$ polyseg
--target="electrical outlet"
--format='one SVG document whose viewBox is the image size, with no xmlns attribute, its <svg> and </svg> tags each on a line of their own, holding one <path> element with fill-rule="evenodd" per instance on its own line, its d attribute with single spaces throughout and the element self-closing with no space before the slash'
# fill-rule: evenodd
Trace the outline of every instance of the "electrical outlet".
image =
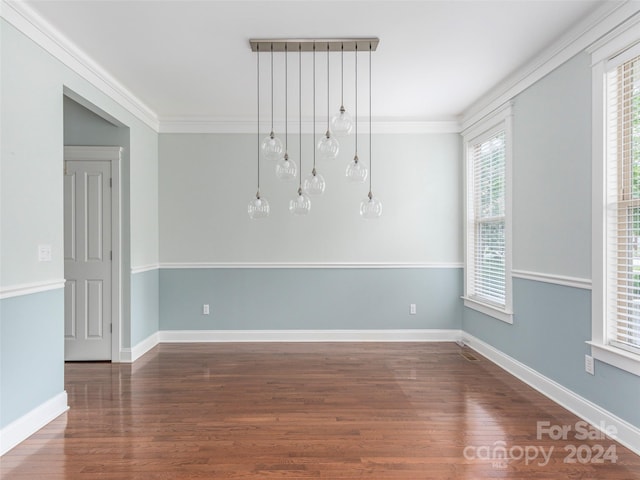
<svg viewBox="0 0 640 480">
<path fill-rule="evenodd" d="M 412 315 L 416 315 L 417 310 L 416 309 L 416 304 L 410 304 L 410 314 Z"/>
<path fill-rule="evenodd" d="M 594 361 L 593 357 L 589 355 L 585 355 L 585 370 L 588 374 L 594 375 Z"/>
<path fill-rule="evenodd" d="M 209 315 L 210 313 L 210 308 L 209 304 L 203 304 L 203 308 L 202 311 L 203 315 Z"/>
</svg>

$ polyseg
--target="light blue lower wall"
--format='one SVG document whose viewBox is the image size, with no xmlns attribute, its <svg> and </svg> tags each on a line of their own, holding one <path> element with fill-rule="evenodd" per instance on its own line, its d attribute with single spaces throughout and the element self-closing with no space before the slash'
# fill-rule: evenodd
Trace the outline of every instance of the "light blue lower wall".
<svg viewBox="0 0 640 480">
<path fill-rule="evenodd" d="M 237 269 L 214 268 L 210 269 L 161 269 L 160 274 L 160 330 L 213 330 L 344 329 L 461 329 L 462 309 L 459 298 L 462 292 L 462 268 L 255 268 Z M 202 304 L 210 304 L 211 315 L 202 315 Z M 417 305 L 417 315 L 409 315 L 409 306 L 412 302 Z"/>
<path fill-rule="evenodd" d="M 130 345 L 125 346 L 134 346 L 159 330 L 159 271 L 155 269 L 153 270 L 132 274 L 131 281 L 131 338 Z"/>
<path fill-rule="evenodd" d="M 0 300 L 0 429 L 4 427 L 64 391 L 64 289 L 58 289 L 49 291 Z"/>
<path fill-rule="evenodd" d="M 531 368 L 634 425 L 640 428 L 640 410 L 637 405 L 640 394 L 640 378 L 604 363 L 596 361 L 594 377 L 584 371 L 584 355 L 591 352 L 585 342 L 591 339 L 591 292 L 587 290 L 516 278 L 514 282 L 514 324 L 510 325 L 470 309 L 464 309 L 463 322 L 464 330 Z"/>
</svg>

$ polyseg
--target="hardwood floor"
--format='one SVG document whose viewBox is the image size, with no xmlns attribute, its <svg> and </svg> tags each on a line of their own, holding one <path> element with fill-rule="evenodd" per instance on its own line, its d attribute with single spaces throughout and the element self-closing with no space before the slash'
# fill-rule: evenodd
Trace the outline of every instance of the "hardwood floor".
<svg viewBox="0 0 640 480">
<path fill-rule="evenodd" d="M 160 344 L 134 364 L 66 364 L 66 383 L 71 409 L 0 459 L 1 479 L 261 479 L 473 479 L 496 478 L 523 479 L 640 479 L 640 458 L 610 439 L 579 440 L 580 420 L 475 353 L 464 349 L 478 359 L 464 358 L 458 345 L 447 343 L 361 343 L 315 344 Z M 571 429 L 564 440 L 552 440 L 547 430 L 538 432 L 537 422 Z"/>
</svg>

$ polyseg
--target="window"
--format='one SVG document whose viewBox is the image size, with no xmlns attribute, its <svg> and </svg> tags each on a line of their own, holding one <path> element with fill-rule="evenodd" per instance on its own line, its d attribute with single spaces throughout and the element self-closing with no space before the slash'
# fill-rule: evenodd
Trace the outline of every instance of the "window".
<svg viewBox="0 0 640 480">
<path fill-rule="evenodd" d="M 592 341 L 592 356 L 640 376 L 640 42 L 630 47 L 615 40 L 593 52 L 594 108 L 594 134 L 593 181 L 594 193 L 593 212 L 594 216 L 593 255 L 593 290 Z"/>
<path fill-rule="evenodd" d="M 607 193 L 607 297 L 607 337 L 609 344 L 640 355 L 640 79 L 640 55 L 609 70 L 606 75 L 606 147 L 608 183 L 612 186 Z"/>
<path fill-rule="evenodd" d="M 510 156 L 510 106 L 507 106 L 491 118 L 465 132 L 467 173 L 466 182 L 466 207 L 465 306 L 472 308 L 510 323 L 512 322 L 511 301 L 509 190 Z"/>
</svg>

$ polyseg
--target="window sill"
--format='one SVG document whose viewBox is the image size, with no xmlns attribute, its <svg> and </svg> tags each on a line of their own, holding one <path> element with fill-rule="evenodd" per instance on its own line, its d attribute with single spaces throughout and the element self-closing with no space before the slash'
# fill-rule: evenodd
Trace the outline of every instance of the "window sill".
<svg viewBox="0 0 640 480">
<path fill-rule="evenodd" d="M 635 354 L 618 348 L 589 341 L 585 342 L 591 346 L 591 353 L 594 358 L 608 364 L 638 376 L 640 376 L 640 355 Z"/>
<path fill-rule="evenodd" d="M 480 312 L 509 324 L 513 324 L 513 312 L 509 310 L 498 307 L 485 303 L 483 303 L 475 299 L 467 297 L 462 297 L 464 301 L 464 306 Z"/>
</svg>

